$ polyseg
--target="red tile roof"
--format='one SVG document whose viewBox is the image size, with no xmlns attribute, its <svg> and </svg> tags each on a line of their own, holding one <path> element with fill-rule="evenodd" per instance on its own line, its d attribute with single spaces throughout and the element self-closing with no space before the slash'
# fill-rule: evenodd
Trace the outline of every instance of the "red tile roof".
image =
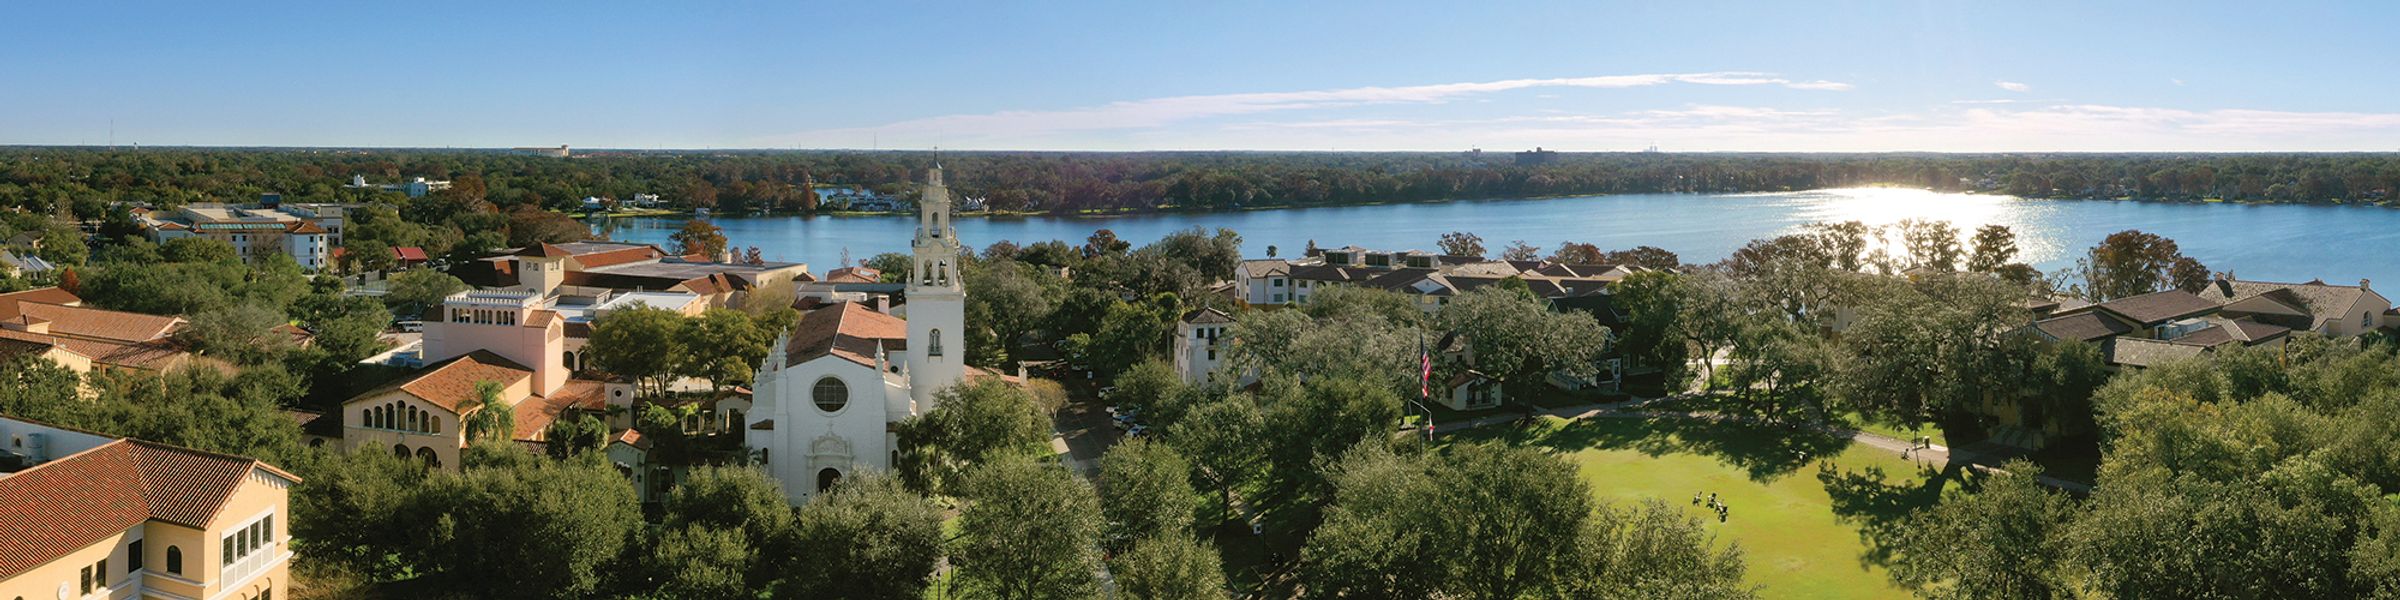
<svg viewBox="0 0 2400 600">
<path fill-rule="evenodd" d="M 488 351 L 479 350 L 445 362 L 419 374 L 356 396 L 351 401 L 367 399 L 397 389 L 456 414 L 469 403 L 480 399 L 475 387 L 481 381 L 494 381 L 504 386 L 534 376 L 531 370 Z"/>
<path fill-rule="evenodd" d="M 426 253 L 422 247 L 407 246 L 409 247 L 394 247 L 392 250 L 396 259 L 404 261 L 424 261 L 429 260 Z"/>
<path fill-rule="evenodd" d="M 80 305 L 82 301 L 79 297 L 61 288 L 53 286 L 0 294 L 0 304 L 12 305 L 18 302 L 35 302 L 39 303 L 72 306 Z"/>
<path fill-rule="evenodd" d="M 654 246 L 640 246 L 576 255 L 575 260 L 585 269 L 590 269 L 660 258 L 665 254 Z"/>
<path fill-rule="evenodd" d="M 152 519 L 203 530 L 253 469 L 262 469 L 293 482 L 299 478 L 252 459 L 126 439 L 121 439 L 1 478 L 0 497 L 11 499 L 0 506 L 0 580 L 12 577 Z"/>
<path fill-rule="evenodd" d="M 0 320 L 16 320 L 26 316 L 50 321 L 50 334 L 61 336 L 89 338 L 130 343 L 146 342 L 164 339 L 181 328 L 186 322 L 180 318 L 46 303 L 24 300 L 12 302 L 0 298 Z"/>
<path fill-rule="evenodd" d="M 544 243 L 524 248 L 514 253 L 517 256 L 541 257 L 546 258 L 560 258 L 572 256 L 572 253 L 554 244 Z"/>
<path fill-rule="evenodd" d="M 888 351 L 905 350 L 907 333 L 906 320 L 874 311 L 856 302 L 842 302 L 807 314 L 794 328 L 787 346 L 787 362 L 794 365 L 831 355 L 872 367 L 877 345 Z"/>
</svg>

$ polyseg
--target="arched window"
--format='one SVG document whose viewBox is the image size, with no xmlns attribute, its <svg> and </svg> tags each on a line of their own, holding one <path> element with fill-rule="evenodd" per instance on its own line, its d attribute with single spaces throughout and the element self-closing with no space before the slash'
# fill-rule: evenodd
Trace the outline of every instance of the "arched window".
<svg viewBox="0 0 2400 600">
<path fill-rule="evenodd" d="M 824 492 L 829 490 L 836 485 L 841 477 L 841 473 L 836 468 L 826 468 L 821 470 L 817 475 L 817 491 Z"/>
<path fill-rule="evenodd" d="M 562 365 L 569 371 L 577 370 L 576 359 L 574 352 L 562 352 Z"/>
<path fill-rule="evenodd" d="M 431 447 L 424 447 L 418 449 L 415 453 L 416 458 L 420 460 L 429 468 L 438 468 L 441 466 L 439 457 L 431 450 Z"/>
<path fill-rule="evenodd" d="M 166 550 L 165 557 L 167 571 L 171 574 L 181 575 L 183 571 L 183 554 L 179 547 L 170 545 Z"/>
<path fill-rule="evenodd" d="M 927 352 L 927 357 L 939 357 L 943 356 L 943 348 L 941 331 L 938 328 L 929 330 L 929 342 Z"/>
<path fill-rule="evenodd" d="M 397 458 L 407 459 L 411 457 L 411 453 L 405 445 L 396 444 L 393 449 Z"/>
<path fill-rule="evenodd" d="M 829 413 L 840 411 L 849 401 L 847 386 L 837 378 L 829 376 L 819 379 L 814 385 L 812 391 L 812 398 L 814 403 L 821 411 Z"/>
</svg>

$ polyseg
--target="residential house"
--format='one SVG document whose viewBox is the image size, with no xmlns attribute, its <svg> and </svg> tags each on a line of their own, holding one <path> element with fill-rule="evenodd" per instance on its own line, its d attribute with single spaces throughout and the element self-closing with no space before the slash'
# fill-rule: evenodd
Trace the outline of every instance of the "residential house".
<svg viewBox="0 0 2400 600">
<path fill-rule="evenodd" d="M 1173 345 L 1173 367 L 1184 381 L 1191 383 L 1203 382 L 1223 368 L 1232 339 L 1230 331 L 1235 321 L 1228 313 L 1212 308 L 1201 308 L 1184 314 L 1178 321 L 1177 332 Z"/>
<path fill-rule="evenodd" d="M 2371 289 L 2369 280 L 2361 279 L 2357 286 L 2335 285 L 2316 280 L 2303 283 L 2286 283 L 2237 280 L 2229 272 L 2209 282 L 2198 295 L 2221 306 L 2224 313 L 2230 316 L 2336 337 L 2348 337 L 2366 334 L 2384 326 L 2382 315 L 2392 307 L 2390 300 Z"/>
<path fill-rule="evenodd" d="M 0 518 L 0 598 L 192 598 L 263 600 L 289 596 L 290 528 L 289 490 L 300 478 L 256 459 L 201 451 L 0 417 Z"/>
</svg>

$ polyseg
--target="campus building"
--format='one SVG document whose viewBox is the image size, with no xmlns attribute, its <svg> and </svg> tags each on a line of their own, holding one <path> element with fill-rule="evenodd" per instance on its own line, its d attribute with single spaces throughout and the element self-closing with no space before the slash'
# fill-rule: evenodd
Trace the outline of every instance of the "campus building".
<svg viewBox="0 0 2400 600">
<path fill-rule="evenodd" d="M 303 216 L 272 207 L 245 207 L 223 204 L 203 203 L 184 206 L 171 212 L 136 209 L 134 217 L 154 242 L 161 243 L 188 237 L 202 237 L 219 240 L 232 245 L 240 256 L 251 259 L 271 253 L 285 254 L 304 269 L 313 271 L 331 266 L 330 255 L 337 243 L 332 233 L 318 222 L 322 218 L 313 213 Z"/>
<path fill-rule="evenodd" d="M 4 417 L 0 421 L 0 536 L 0 598 L 39 599 L 130 598 L 270 600 L 289 597 L 290 527 L 289 490 L 300 478 L 254 459 L 107 436 Z"/>
<path fill-rule="evenodd" d="M 894 424 L 935 408 L 937 392 L 969 378 L 993 375 L 966 368 L 963 343 L 965 293 L 957 271 L 962 250 L 951 222 L 950 197 L 937 166 L 928 176 L 913 245 L 914 256 L 905 286 L 904 318 L 875 311 L 862 302 L 836 302 L 806 315 L 792 331 L 778 338 L 756 377 L 754 407 L 747 422 L 746 441 L 755 459 L 783 483 L 790 502 L 800 504 L 858 470 L 889 471 L 898 460 L 899 448 Z"/>
</svg>

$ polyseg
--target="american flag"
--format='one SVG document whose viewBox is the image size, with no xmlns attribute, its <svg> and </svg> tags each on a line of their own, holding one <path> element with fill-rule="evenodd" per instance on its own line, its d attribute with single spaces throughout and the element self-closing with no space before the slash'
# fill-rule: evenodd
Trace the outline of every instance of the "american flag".
<svg viewBox="0 0 2400 600">
<path fill-rule="evenodd" d="M 1430 399 L 1430 380 L 1432 365 L 1422 334 L 1420 334 L 1420 367 L 1421 398 Z"/>
</svg>

